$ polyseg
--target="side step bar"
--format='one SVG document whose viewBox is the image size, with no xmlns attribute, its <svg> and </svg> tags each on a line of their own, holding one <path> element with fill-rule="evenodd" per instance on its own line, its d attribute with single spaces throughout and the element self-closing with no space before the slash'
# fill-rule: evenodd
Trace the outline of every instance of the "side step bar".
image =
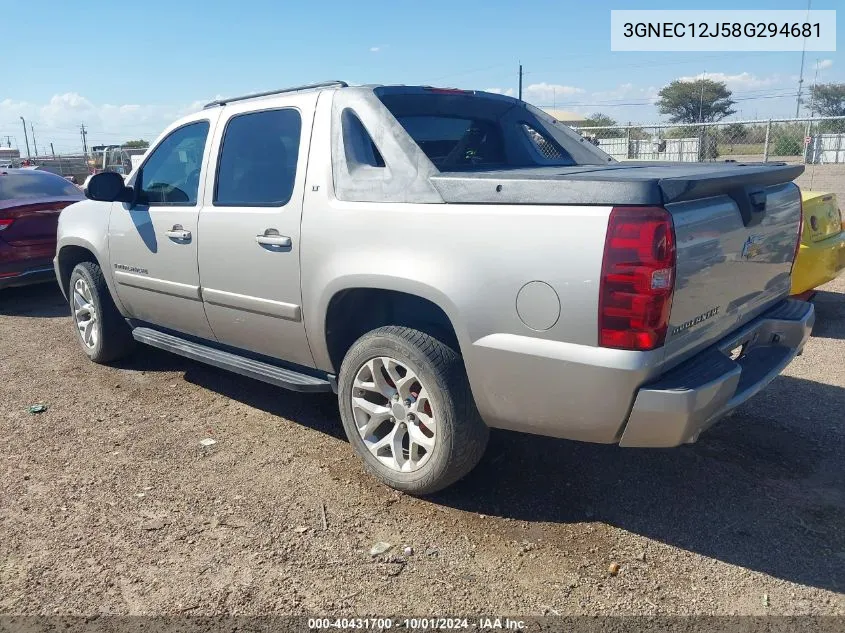
<svg viewBox="0 0 845 633">
<path fill-rule="evenodd" d="M 327 380 L 283 368 L 197 343 L 147 327 L 137 327 L 132 330 L 133 337 L 139 342 L 171 352 L 191 359 L 290 390 L 302 392 L 332 392 L 331 383 Z"/>
</svg>

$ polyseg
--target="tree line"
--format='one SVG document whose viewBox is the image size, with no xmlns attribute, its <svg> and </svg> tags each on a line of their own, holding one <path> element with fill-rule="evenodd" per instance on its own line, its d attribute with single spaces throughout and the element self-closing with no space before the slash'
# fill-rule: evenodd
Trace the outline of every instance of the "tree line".
<svg viewBox="0 0 845 633">
<path fill-rule="evenodd" d="M 725 83 L 703 78 L 695 81 L 673 81 L 659 91 L 657 105 L 660 113 L 669 117 L 670 123 L 710 123 L 720 121 L 736 113 L 733 107 L 736 103 Z M 830 83 L 811 86 L 808 102 L 813 115 L 821 117 L 845 116 L 845 83 Z M 609 138 L 630 135 L 634 140 L 650 137 L 642 129 L 635 128 L 628 131 L 615 128 L 620 123 L 604 113 L 596 113 L 586 118 L 583 126 L 608 128 L 590 132 L 598 138 Z M 737 143 L 756 135 L 754 126 L 735 123 L 720 129 L 721 140 L 732 140 Z M 824 132 L 845 132 L 845 121 L 825 121 L 818 123 L 817 131 Z M 679 138 L 684 136 L 684 128 L 674 128 L 670 137 Z M 787 124 L 777 126 L 785 131 Z M 688 130 L 689 134 L 695 136 L 696 132 Z"/>
</svg>

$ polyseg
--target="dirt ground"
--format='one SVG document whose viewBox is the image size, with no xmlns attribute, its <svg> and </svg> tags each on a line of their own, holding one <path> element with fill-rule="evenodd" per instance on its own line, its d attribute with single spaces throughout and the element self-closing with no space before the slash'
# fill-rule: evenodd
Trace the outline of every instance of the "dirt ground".
<svg viewBox="0 0 845 633">
<path fill-rule="evenodd" d="M 116 367 L 95 366 L 78 350 L 65 304 L 52 285 L 0 291 L 0 614 L 316 614 L 320 615 L 625 614 L 845 614 L 845 279 L 818 294 L 816 329 L 805 350 L 767 390 L 692 445 L 670 450 L 619 449 L 494 431 L 486 458 L 468 478 L 434 498 L 420 500 L 390 491 L 366 476 L 343 436 L 334 397 L 296 395 L 147 348 Z M 394 546 L 385 555 L 370 557 L 370 547 L 381 540 Z M 36 402 L 48 405 L 46 413 L 28 413 Z M 619 565 L 618 576 L 607 573 L 612 562 Z"/>
</svg>

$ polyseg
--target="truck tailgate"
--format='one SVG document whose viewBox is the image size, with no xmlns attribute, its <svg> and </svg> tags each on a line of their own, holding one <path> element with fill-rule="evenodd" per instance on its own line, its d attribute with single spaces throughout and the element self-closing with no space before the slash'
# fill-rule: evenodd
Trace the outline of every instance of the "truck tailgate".
<svg viewBox="0 0 845 633">
<path fill-rule="evenodd" d="M 755 317 L 768 307 L 789 294 L 790 276 L 800 221 L 800 192 L 795 184 L 788 182 L 760 188 L 746 187 L 746 191 L 734 190 L 729 193 L 705 198 L 667 204 L 666 208 L 672 215 L 675 230 L 677 261 L 674 297 L 665 345 L 666 364 L 675 364 L 701 348 L 718 340 Z"/>
</svg>

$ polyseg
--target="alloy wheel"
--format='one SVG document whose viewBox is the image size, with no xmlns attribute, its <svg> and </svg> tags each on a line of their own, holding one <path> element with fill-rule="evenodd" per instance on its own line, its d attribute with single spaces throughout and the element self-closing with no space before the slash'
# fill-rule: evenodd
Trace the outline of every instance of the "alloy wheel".
<svg viewBox="0 0 845 633">
<path fill-rule="evenodd" d="M 390 357 L 381 356 L 368 360 L 357 371 L 352 388 L 352 408 L 357 429 L 366 447 L 381 463 L 398 472 L 412 472 L 421 468 L 428 462 L 436 445 L 438 426 L 434 409 L 427 390 L 415 372 L 405 363 Z"/>
<path fill-rule="evenodd" d="M 84 279 L 80 278 L 76 280 L 73 289 L 73 312 L 74 320 L 79 331 L 82 342 L 87 348 L 92 349 L 96 346 L 99 339 L 99 321 L 96 308 L 94 304 L 91 289 Z"/>
</svg>

